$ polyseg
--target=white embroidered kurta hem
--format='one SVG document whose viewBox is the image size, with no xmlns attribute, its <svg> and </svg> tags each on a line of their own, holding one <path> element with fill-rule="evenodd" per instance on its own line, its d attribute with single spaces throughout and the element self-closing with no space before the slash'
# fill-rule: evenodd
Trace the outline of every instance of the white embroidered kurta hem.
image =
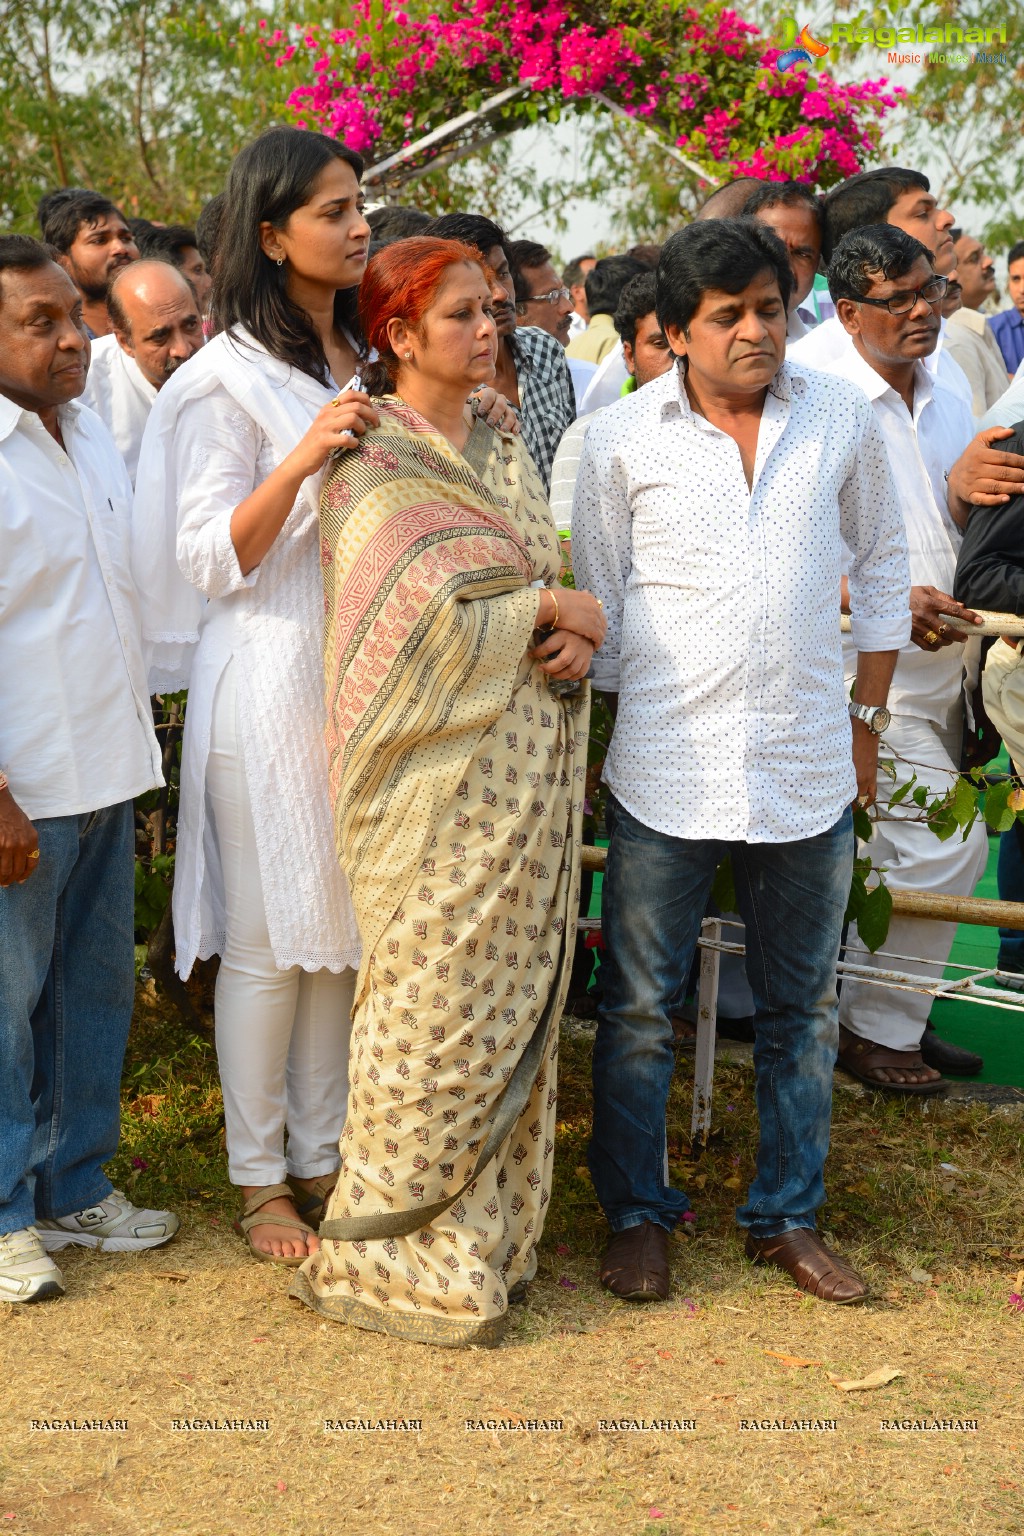
<svg viewBox="0 0 1024 1536">
<path fill-rule="evenodd" d="M 198 640 L 191 666 L 181 771 L 181 792 L 173 905 L 177 970 L 184 978 L 196 960 L 223 951 L 226 929 L 224 887 L 215 827 L 209 815 L 205 788 L 214 698 L 219 679 L 231 655 L 237 660 L 243 761 L 253 812 L 271 948 L 278 967 L 339 972 L 359 964 L 361 946 L 347 883 L 337 861 L 329 800 L 321 648 L 323 600 L 319 560 L 318 475 L 305 483 L 279 535 L 259 568 L 243 576 L 230 537 L 230 514 L 297 444 L 321 408 L 337 393 L 271 359 L 262 348 L 242 346 L 223 335 L 203 349 L 160 393 L 144 446 L 136 502 L 136 526 L 142 538 L 151 478 L 162 464 L 174 483 L 177 567 L 206 602 L 198 605 Z M 173 622 L 153 635 L 158 652 L 171 633 L 189 634 L 190 625 Z M 176 596 L 160 610 L 174 616 Z"/>
</svg>

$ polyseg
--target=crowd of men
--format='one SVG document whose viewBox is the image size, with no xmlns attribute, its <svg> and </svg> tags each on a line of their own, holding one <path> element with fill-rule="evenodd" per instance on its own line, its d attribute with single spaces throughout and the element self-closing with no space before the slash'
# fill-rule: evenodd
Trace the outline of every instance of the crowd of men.
<svg viewBox="0 0 1024 1536">
<path fill-rule="evenodd" d="M 839 928 L 800 922 L 794 881 L 822 912 L 846 907 L 834 873 L 846 825 L 817 836 L 838 779 L 815 659 L 848 613 L 842 661 L 853 724 L 852 798 L 879 808 L 868 850 L 894 889 L 971 895 L 987 863 L 985 830 L 941 841 L 873 766 L 878 749 L 935 795 L 951 789 L 963 767 L 992 757 L 991 721 L 1024 764 L 1024 661 L 1011 635 L 983 655 L 972 604 L 1024 615 L 1024 242 L 1008 252 L 1008 308 L 997 309 L 993 261 L 914 170 L 888 166 L 852 177 L 822 196 L 805 184 L 738 178 L 713 192 L 684 238 L 557 266 L 551 250 L 470 212 L 433 219 L 414 208 L 381 207 L 369 213 L 373 249 L 421 232 L 468 242 L 509 295 L 509 325 L 498 329 L 497 389 L 513 403 L 582 585 L 602 596 L 610 626 L 593 674 L 618 715 L 610 758 L 609 958 L 600 988 L 592 1172 L 612 1233 L 601 1279 L 615 1294 L 642 1300 L 668 1294 L 667 1236 L 686 1204 L 663 1178 L 665 1104 L 696 938 L 714 868 L 728 847 L 744 868 L 750 985 L 735 980 L 732 1023 L 785 1016 L 780 987 L 803 999 L 827 989 Z M 143 433 L 157 392 L 208 336 L 223 194 L 206 205 L 194 229 L 126 219 L 112 201 L 87 189 L 60 189 L 39 204 L 40 235 L 56 268 L 42 269 L 24 237 L 0 237 L 0 476 L 5 557 L 0 579 L 0 995 L 21 997 L 23 1017 L 5 1005 L 5 1157 L 0 1188 L 0 1300 L 45 1296 L 28 1230 L 50 1251 L 70 1243 L 125 1250 L 165 1242 L 178 1227 L 172 1213 L 136 1210 L 101 1172 L 117 1141 L 117 1089 L 131 999 L 108 975 L 115 936 L 95 932 L 96 839 L 130 846 L 130 828 L 102 824 L 109 805 L 100 740 L 136 766 L 119 800 L 160 781 L 132 615 L 121 549 Z M 812 1237 L 827 1139 L 827 1112 L 797 1071 L 784 1092 L 758 1059 L 761 1202 L 749 1205 L 749 1257 L 785 1266 L 804 1288 L 833 1301 L 860 1299 L 860 1279 Z M 983 1061 L 935 1034 L 925 993 L 890 992 L 860 980 L 841 989 L 838 1063 L 873 1089 L 916 1097 L 942 1091 L 945 1073 L 979 1073 Z M 896 918 L 885 947 L 933 978 L 950 953 L 953 925 Z M 79 546 L 78 576 L 54 599 L 22 578 L 39 563 L 39 505 L 64 506 L 45 538 Z M 788 1047 L 809 1081 L 830 1078 L 834 1053 L 809 1006 Z M 800 737 L 757 763 L 772 689 L 780 712 L 801 700 Z M 696 553 L 707 627 L 681 619 L 679 539 Z M 116 669 L 130 682 L 133 739 L 99 736 Z M 27 957 L 15 942 L 30 897 L 52 913 L 50 946 Z M 1004 835 L 999 877 L 1008 897 L 1024 896 L 1024 858 L 1016 828 Z M 811 548 L 839 504 L 843 549 L 810 580 Z M 35 648 L 57 619 L 80 649 L 73 678 L 55 646 Z M 781 1188 L 768 1178 L 796 1127 L 801 1150 Z M 1024 980 L 1024 956 L 1005 935 L 999 965 Z M 103 1010 L 119 1017 L 102 1052 L 90 1031 Z M 71 1043 L 73 1002 L 87 1022 L 87 1045 Z M 681 783 L 675 743 L 698 741 Z M 783 905 L 770 913 L 756 896 L 766 880 Z M 107 465 L 101 503 L 88 457 Z M 761 518 L 757 562 L 743 541 Z M 30 787 L 21 765 L 36 752 Z"/>
</svg>

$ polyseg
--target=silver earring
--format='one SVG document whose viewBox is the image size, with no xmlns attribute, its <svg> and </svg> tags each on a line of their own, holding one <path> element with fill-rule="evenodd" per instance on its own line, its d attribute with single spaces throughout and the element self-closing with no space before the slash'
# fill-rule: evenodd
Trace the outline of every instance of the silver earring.
<svg viewBox="0 0 1024 1536">
<path fill-rule="evenodd" d="M 280 269 L 284 264 L 284 258 L 279 256 L 276 260 L 276 264 Z"/>
<path fill-rule="evenodd" d="M 404 353 L 404 359 L 409 362 L 412 358 L 412 352 L 408 351 Z"/>
</svg>

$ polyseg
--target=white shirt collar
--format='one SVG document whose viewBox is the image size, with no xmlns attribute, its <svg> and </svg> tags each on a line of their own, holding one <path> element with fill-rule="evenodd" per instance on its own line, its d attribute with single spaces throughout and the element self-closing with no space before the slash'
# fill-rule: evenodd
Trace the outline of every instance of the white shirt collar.
<svg viewBox="0 0 1024 1536">
<path fill-rule="evenodd" d="M 22 416 L 32 416 L 39 420 L 38 414 L 18 405 L 6 395 L 0 395 L 0 442 L 6 440 L 17 427 Z M 58 408 L 58 421 L 62 428 L 74 425 L 81 410 L 81 406 L 79 400 L 73 400 Z"/>
<path fill-rule="evenodd" d="M 689 416 L 696 424 L 705 420 L 693 412 L 683 382 L 683 367 L 677 366 L 668 370 L 660 379 L 650 381 L 641 391 L 637 391 L 632 398 L 650 395 L 651 408 L 663 419 L 672 415 Z M 797 367 L 787 360 L 782 363 L 768 385 L 768 392 L 779 400 L 790 402 L 794 393 L 801 396 L 806 386 L 806 381 Z"/>
<path fill-rule="evenodd" d="M 847 343 L 828 371 L 835 371 L 858 385 L 873 403 L 888 396 L 893 400 L 901 400 L 899 394 L 864 358 L 857 349 L 851 336 L 847 335 Z M 914 419 L 931 400 L 934 392 L 934 378 L 922 359 L 917 361 L 914 370 Z"/>
</svg>

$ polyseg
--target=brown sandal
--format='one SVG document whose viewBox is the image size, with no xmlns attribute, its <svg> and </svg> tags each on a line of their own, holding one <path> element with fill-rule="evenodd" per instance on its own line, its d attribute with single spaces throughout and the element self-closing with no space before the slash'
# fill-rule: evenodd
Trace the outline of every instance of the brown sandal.
<svg viewBox="0 0 1024 1536">
<path fill-rule="evenodd" d="M 919 1051 L 899 1051 L 859 1037 L 840 1024 L 837 1064 L 852 1076 L 874 1090 L 904 1095 L 929 1096 L 943 1092 L 947 1085 L 946 1079 L 940 1077 L 929 1081 L 914 1083 L 900 1083 L 882 1080 L 869 1074 L 880 1069 L 911 1070 L 928 1069 Z"/>
<path fill-rule="evenodd" d="M 247 1199 L 234 1225 L 234 1230 L 245 1239 L 252 1255 L 261 1261 L 270 1262 L 287 1267 L 299 1267 L 309 1255 L 276 1255 L 256 1247 L 251 1237 L 252 1229 L 260 1225 L 273 1225 L 296 1229 L 306 1235 L 316 1235 L 315 1229 L 306 1222 L 286 1214 L 268 1213 L 261 1216 L 260 1211 L 272 1200 L 279 1198 L 293 1199 L 292 1191 L 286 1182 L 263 1188 Z"/>
<path fill-rule="evenodd" d="M 746 1256 L 756 1264 L 770 1264 L 783 1269 L 792 1277 L 798 1289 L 815 1298 L 841 1305 L 866 1300 L 870 1292 L 867 1284 L 847 1262 L 827 1247 L 812 1229 L 798 1228 L 770 1238 L 758 1239 L 748 1232 L 745 1244 Z"/>
<path fill-rule="evenodd" d="M 337 1182 L 340 1171 L 336 1170 L 330 1174 L 319 1177 L 309 1185 L 305 1185 L 291 1175 L 286 1175 L 286 1181 L 300 1217 L 311 1224 L 314 1228 L 318 1228 L 326 1213 L 326 1209 Z"/>
</svg>

